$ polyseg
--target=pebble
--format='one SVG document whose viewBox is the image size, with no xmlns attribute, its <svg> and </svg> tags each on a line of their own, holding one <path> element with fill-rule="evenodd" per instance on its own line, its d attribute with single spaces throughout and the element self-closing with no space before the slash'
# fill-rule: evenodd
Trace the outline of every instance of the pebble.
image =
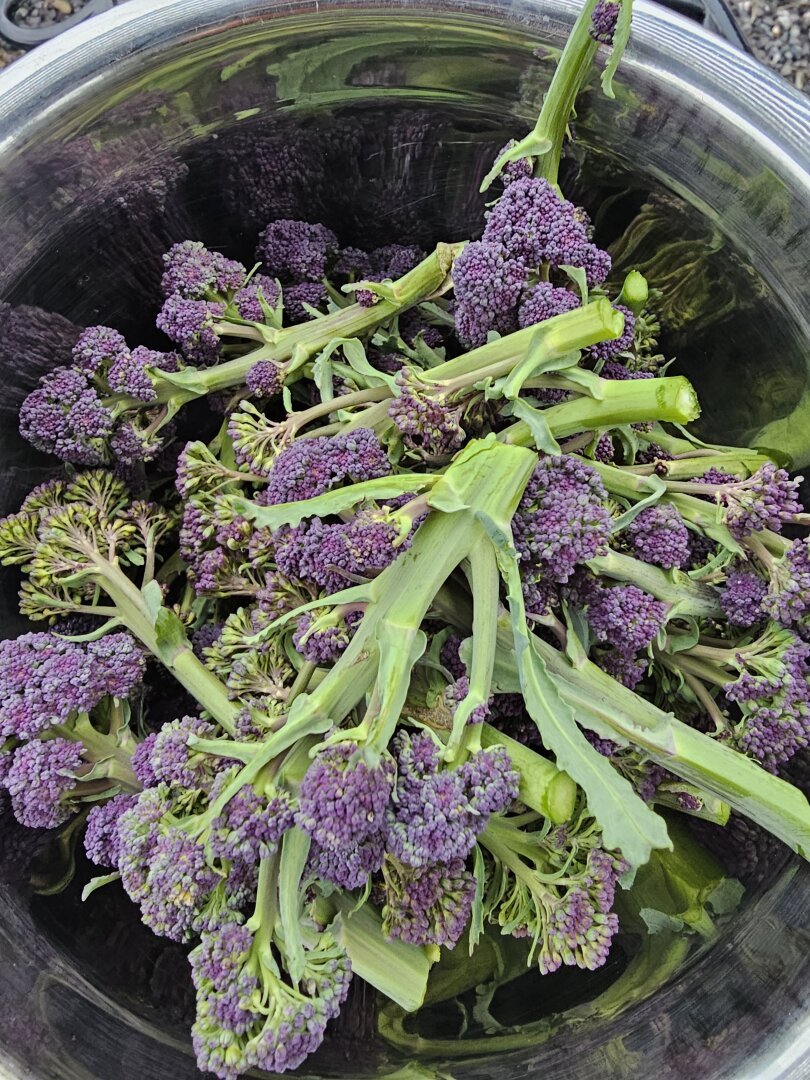
<svg viewBox="0 0 810 1080">
<path fill-rule="evenodd" d="M 732 11 L 755 55 L 762 61 L 772 67 L 801 91 L 810 95 L 810 0 L 788 0 L 782 3 L 775 0 L 728 0 Z"/>
</svg>

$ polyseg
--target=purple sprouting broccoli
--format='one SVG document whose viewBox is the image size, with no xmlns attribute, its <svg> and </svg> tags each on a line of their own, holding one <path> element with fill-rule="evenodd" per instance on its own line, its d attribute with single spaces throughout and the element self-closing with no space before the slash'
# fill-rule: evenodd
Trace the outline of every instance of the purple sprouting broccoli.
<svg viewBox="0 0 810 1080">
<path fill-rule="evenodd" d="M 505 245 L 494 242 L 478 241 L 467 245 L 455 261 L 453 268 L 455 307 L 454 315 L 457 335 L 462 342 L 471 347 L 476 347 L 485 343 L 489 332 L 494 329 L 499 318 L 510 314 L 516 307 L 527 278 L 526 264 L 520 259 L 512 257 Z"/>
<path fill-rule="evenodd" d="M 146 368 L 150 366 L 165 371 L 173 372 L 179 370 L 181 358 L 175 353 L 169 353 L 153 350 L 139 345 L 130 352 L 123 353 L 112 362 L 107 373 L 107 382 L 111 391 L 131 396 L 146 403 L 155 402 L 156 393 Z"/>
<path fill-rule="evenodd" d="M 588 887 L 574 886 L 568 890 L 560 901 L 551 908 L 543 950 L 539 953 L 538 966 L 543 975 L 558 970 L 564 963 L 587 970 L 596 970 L 604 964 L 611 948 L 612 940 L 619 928 L 618 917 L 614 912 L 601 910 Z M 588 876 L 600 881 L 604 892 L 615 882 L 616 875 L 612 868 L 612 859 L 610 870 L 596 863 Z"/>
<path fill-rule="evenodd" d="M 627 528 L 626 533 L 635 555 L 643 561 L 666 568 L 680 568 L 688 564 L 690 555 L 689 532 L 678 510 L 670 504 L 659 503 L 640 511 Z"/>
<path fill-rule="evenodd" d="M 332 275 L 346 277 L 355 280 L 368 280 L 373 271 L 372 260 L 369 253 L 361 249 L 349 246 L 342 249 L 332 267 Z"/>
<path fill-rule="evenodd" d="M 282 378 L 278 366 L 271 361 L 257 361 L 249 371 L 245 380 L 247 388 L 256 398 L 268 398 L 276 396 L 281 392 L 282 384 Z"/>
<path fill-rule="evenodd" d="M 182 942 L 189 940 L 195 930 L 211 928 L 206 907 L 209 897 L 221 880 L 220 876 L 207 864 L 204 846 L 181 828 L 171 827 L 159 832 L 149 853 L 146 876 L 143 885 L 143 893 L 139 899 L 142 921 L 159 936 Z M 224 905 L 215 915 L 213 925 L 235 919 L 235 912 Z M 123 846 L 123 838 L 119 835 L 119 841 Z"/>
<path fill-rule="evenodd" d="M 133 771 L 138 780 L 144 788 L 157 787 L 158 780 L 152 767 L 151 758 L 158 732 L 151 732 L 137 747 L 133 753 L 131 763 Z"/>
<path fill-rule="evenodd" d="M 306 613 L 299 618 L 293 637 L 293 643 L 297 651 L 309 662 L 319 665 L 331 664 L 337 661 L 348 645 L 362 616 L 359 611 L 350 612 L 343 617 L 337 609 L 319 614 L 318 612 Z"/>
<path fill-rule="evenodd" d="M 321 437 L 299 440 L 283 451 L 274 459 L 267 488 L 262 492 L 258 500 L 265 505 L 270 505 L 308 499 L 323 493 L 344 482 L 355 483 L 391 474 L 391 467 L 385 450 L 372 430 L 359 428 L 353 431 L 331 437 Z"/>
<path fill-rule="evenodd" d="M 804 634 L 806 630 L 807 617 L 810 612 L 810 539 L 795 539 L 787 550 L 783 558 L 773 565 L 768 591 L 762 601 L 762 610 L 785 627 L 795 627 Z"/>
<path fill-rule="evenodd" d="M 340 743 L 320 751 L 310 766 L 301 783 L 296 823 L 322 848 L 330 848 L 337 852 L 345 852 L 380 835 L 385 825 L 385 811 L 394 788 L 395 772 L 393 761 L 385 755 L 377 764 L 367 764 L 361 757 L 361 752 L 354 743 Z"/>
<path fill-rule="evenodd" d="M 546 179 L 525 177 L 508 184 L 501 198 L 489 212 L 482 239 L 484 243 L 498 245 L 505 251 L 506 257 L 521 264 L 528 270 L 535 269 L 546 262 L 555 270 L 564 265 L 584 269 L 589 287 L 600 285 L 606 279 L 611 267 L 610 256 L 590 241 L 587 216 L 573 204 L 561 198 Z"/>
<path fill-rule="evenodd" d="M 328 295 L 325 287 L 319 283 L 302 282 L 283 288 L 283 306 L 285 319 L 290 324 L 294 325 L 307 321 L 312 317 L 305 305 L 317 309 L 322 309 L 326 304 Z"/>
<path fill-rule="evenodd" d="M 714 467 L 712 467 L 704 472 L 700 478 L 700 482 L 705 484 L 718 485 L 734 484 L 738 482 L 738 478 L 732 474 L 726 473 Z"/>
<path fill-rule="evenodd" d="M 564 583 L 569 579 L 577 565 L 606 552 L 610 531 L 610 514 L 606 506 L 607 493 L 599 476 L 593 468 L 576 455 L 563 455 L 541 459 L 535 467 L 513 520 L 513 530 L 524 579 L 528 583 L 535 579 Z"/>
<path fill-rule="evenodd" d="M 382 834 L 376 834 L 360 843 L 344 850 L 328 847 L 322 847 L 316 843 L 312 843 L 308 864 L 309 872 L 316 877 L 344 889 L 364 888 L 367 884 L 370 875 L 380 870 L 384 857 L 384 838 Z"/>
<path fill-rule="evenodd" d="M 500 178 L 504 186 L 521 179 L 533 176 L 534 162 L 531 157 L 523 157 L 507 163 L 501 171 Z M 516 145 L 516 140 L 510 139 L 498 152 L 495 156 L 495 161 L 499 160 L 504 154 Z"/>
<path fill-rule="evenodd" d="M 725 587 L 720 593 L 719 600 L 725 616 L 732 625 L 744 628 L 748 628 L 762 622 L 765 617 L 762 608 L 762 603 L 768 590 L 767 582 L 754 571 L 742 565 L 734 565 L 727 570 Z"/>
<path fill-rule="evenodd" d="M 114 868 L 118 866 L 120 850 L 120 840 L 118 832 L 118 823 L 120 816 L 134 805 L 137 796 L 121 793 L 105 803 L 93 806 L 88 815 L 84 839 L 84 848 L 89 859 L 99 867 Z"/>
<path fill-rule="evenodd" d="M 447 395 L 431 394 L 428 386 L 410 369 L 403 367 L 396 375 L 396 395 L 389 406 L 388 414 L 400 433 L 406 446 L 428 457 L 441 457 L 452 453 L 463 445 L 466 436 L 460 422 L 467 403 L 462 399 L 455 403 L 448 399 Z"/>
<path fill-rule="evenodd" d="M 416 869 L 440 863 L 447 864 L 467 857 L 479 833 L 484 829 L 491 814 L 504 812 L 517 796 L 518 775 L 512 768 L 507 754 L 480 751 L 458 769 L 442 771 L 439 750 L 429 734 L 421 733 L 412 737 L 401 731 L 394 739 L 398 768 L 395 795 L 387 810 L 387 850 L 402 863 Z"/>
<path fill-rule="evenodd" d="M 237 290 L 242 286 L 247 273 L 243 264 L 227 258 L 220 253 L 207 249 L 200 241 L 184 241 L 173 245 L 163 257 L 165 268 L 161 283 L 163 295 L 167 298 L 173 295 L 192 300 L 214 299 Z"/>
<path fill-rule="evenodd" d="M 40 380 L 39 387 L 27 396 L 20 409 L 20 434 L 37 449 L 53 454 L 71 464 L 91 466 L 102 464 L 107 456 L 106 442 L 113 428 L 112 414 L 101 402 L 96 391 L 82 372 L 68 368 L 57 368 Z"/>
<path fill-rule="evenodd" d="M 280 293 L 278 284 L 274 279 L 262 274 L 257 274 L 244 286 L 238 290 L 234 296 L 234 303 L 241 318 L 251 321 L 261 323 L 265 322 L 265 312 L 262 306 L 262 301 L 272 309 L 275 309 Z"/>
<path fill-rule="evenodd" d="M 701 533 L 690 531 L 689 540 L 689 559 L 686 569 L 694 569 L 705 566 L 710 560 L 716 556 L 718 550 L 717 543 Z"/>
<path fill-rule="evenodd" d="M 588 621 L 595 638 L 612 646 L 635 653 L 646 648 L 654 639 L 666 621 L 668 606 L 634 585 L 617 585 L 612 587 L 596 588 L 589 599 L 587 613 Z"/>
<path fill-rule="evenodd" d="M 656 377 L 652 371 L 632 370 L 616 359 L 609 359 L 604 364 L 600 373 L 602 378 L 619 381 L 646 379 L 650 379 Z"/>
<path fill-rule="evenodd" d="M 286 219 L 271 222 L 260 234 L 256 257 L 262 261 L 266 272 L 284 283 L 311 282 L 320 282 L 326 275 L 328 267 L 338 250 L 338 242 L 334 233 L 324 225 Z"/>
<path fill-rule="evenodd" d="M 667 461 L 672 459 L 672 454 L 655 442 L 651 442 L 641 446 L 635 456 L 635 460 L 637 464 L 654 464 L 659 461 Z"/>
<path fill-rule="evenodd" d="M 770 629 L 759 640 L 759 648 L 750 647 L 736 655 L 736 662 L 744 661 L 739 677 L 724 687 L 725 698 L 739 705 L 744 718 L 734 731 L 739 747 L 762 763 L 765 768 L 775 772 L 801 749 L 810 745 L 810 645 L 800 641 L 790 631 Z"/>
<path fill-rule="evenodd" d="M 52 727 L 66 724 L 79 713 L 89 712 L 106 696 L 126 698 L 143 679 L 145 664 L 143 652 L 128 633 L 115 633 L 87 643 L 73 643 L 50 633 L 30 633 L 0 642 L 0 736 L 24 740 L 35 739 Z"/>
<path fill-rule="evenodd" d="M 612 45 L 616 25 L 621 6 L 621 0 L 599 0 L 593 11 L 591 18 L 590 34 L 593 39 L 602 44 Z"/>
<path fill-rule="evenodd" d="M 118 819 L 118 861 L 117 868 L 121 874 L 122 885 L 132 900 L 137 903 L 146 895 L 149 860 L 160 835 L 160 822 L 171 810 L 168 789 L 163 785 L 147 788 L 136 797 L 134 804 L 124 811 Z"/>
<path fill-rule="evenodd" d="M 383 866 L 385 900 L 382 910 L 383 931 L 389 938 L 401 940 L 414 945 L 434 945 L 452 949 L 468 926 L 475 890 L 475 880 L 462 861 L 457 860 L 447 865 L 441 864 L 415 869 L 404 865 L 391 857 L 387 857 Z"/>
<path fill-rule="evenodd" d="M 82 331 L 72 350 L 74 366 L 87 375 L 93 375 L 130 353 L 124 337 L 117 331 L 107 326 L 99 325 L 89 327 Z"/>
<path fill-rule="evenodd" d="M 218 772 L 231 766 L 233 762 L 227 759 L 198 753 L 188 743 L 189 735 L 211 739 L 217 736 L 218 730 L 214 725 L 196 716 L 185 716 L 162 726 L 157 734 L 150 756 L 151 769 L 158 782 L 181 788 L 209 790 Z"/>
<path fill-rule="evenodd" d="M 451 713 L 455 711 L 457 707 L 469 694 L 469 681 L 467 675 L 463 674 L 446 686 L 444 693 L 444 704 Z M 490 714 L 490 701 L 479 705 L 474 708 L 467 720 L 468 725 L 481 724 L 488 719 Z"/>
<path fill-rule="evenodd" d="M 612 437 L 608 432 L 600 436 L 593 450 L 593 459 L 602 463 L 609 464 L 615 459 L 616 453 L 614 442 Z"/>
<path fill-rule="evenodd" d="M 589 348 L 586 354 L 597 360 L 608 360 L 628 350 L 632 347 L 634 340 L 636 318 L 633 312 L 625 306 L 620 304 L 614 304 L 614 309 L 624 314 L 624 325 L 622 333 L 617 339 L 600 343 Z"/>
<path fill-rule="evenodd" d="M 315 947 L 304 950 L 302 975 L 297 983 L 265 959 L 270 950 L 261 926 L 254 930 L 263 913 L 259 909 L 247 927 L 224 925 L 202 935 L 200 945 L 191 952 L 192 977 L 197 993 L 197 1017 L 192 1032 L 199 1070 L 212 1073 L 221 1080 L 233 1080 L 254 1068 L 276 1074 L 297 1068 L 322 1043 L 327 1023 L 337 1015 L 348 991 L 352 971 L 345 953 L 326 931 L 318 936 Z"/>
<path fill-rule="evenodd" d="M 77 804 L 71 797 L 78 773 L 87 767 L 83 757 L 82 743 L 60 738 L 25 743 L 17 749 L 5 780 L 5 785 L 11 797 L 13 812 L 20 824 L 32 828 L 54 828 L 68 820 L 76 810 Z"/>
<path fill-rule="evenodd" d="M 717 499 L 725 508 L 724 520 L 732 534 L 738 538 L 743 538 L 752 532 L 768 529 L 779 532 L 783 524 L 791 520 L 803 510 L 797 493 L 801 477 L 791 479 L 786 471 L 769 462 L 746 480 L 719 486 L 715 493 Z"/>
<path fill-rule="evenodd" d="M 555 287 L 548 282 L 540 282 L 528 289 L 522 294 L 518 310 L 518 325 L 522 328 L 541 323 L 553 317 L 575 309 L 580 306 L 580 299 L 568 289 Z"/>
<path fill-rule="evenodd" d="M 222 812 L 212 823 L 210 831 L 210 845 L 212 853 L 218 858 L 253 865 L 274 854 L 283 835 L 293 824 L 295 817 L 294 805 L 288 792 L 280 789 L 270 794 L 260 794 L 249 784 L 243 787 L 227 804 Z M 232 778 L 228 772 L 222 772 L 215 786 L 216 791 Z"/>
<path fill-rule="evenodd" d="M 215 322 L 225 314 L 225 304 L 218 302 L 185 299 L 173 294 L 165 302 L 157 317 L 156 324 L 180 349 L 186 359 L 191 363 L 200 366 L 209 366 L 216 363 L 219 357 L 219 340 L 214 329 Z"/>
<path fill-rule="evenodd" d="M 649 663 L 645 659 L 637 656 L 633 651 L 620 648 L 610 648 L 595 658 L 596 663 L 605 671 L 624 686 L 634 690 L 644 677 Z"/>
<path fill-rule="evenodd" d="M 367 271 L 363 276 L 364 280 L 375 282 L 398 279 L 414 268 L 426 254 L 417 246 L 392 244 L 373 250 L 367 258 Z M 355 292 L 356 301 L 366 307 L 374 306 L 378 298 L 371 290 L 361 289 Z"/>
<path fill-rule="evenodd" d="M 408 538 L 398 546 L 399 530 L 385 511 L 363 510 L 346 523 L 325 524 L 320 518 L 314 517 L 307 522 L 293 528 L 279 530 L 274 540 L 277 568 L 288 577 L 312 583 L 331 594 L 348 587 L 359 578 L 366 579 L 373 578 L 388 566 L 409 544 Z"/>
<path fill-rule="evenodd" d="M 399 315 L 398 324 L 399 334 L 408 346 L 414 347 L 419 336 L 429 348 L 435 349 L 442 345 L 444 336 L 439 328 L 430 324 L 420 313 L 418 308 L 411 308 Z M 403 364 L 400 356 L 399 363 L 392 374 Z M 381 370 L 385 369 L 377 363 L 377 367 Z"/>
<path fill-rule="evenodd" d="M 463 639 L 457 634 L 451 632 L 444 642 L 440 651 L 440 662 L 455 681 L 467 675 L 467 669 L 461 658 L 460 649 Z"/>
</svg>

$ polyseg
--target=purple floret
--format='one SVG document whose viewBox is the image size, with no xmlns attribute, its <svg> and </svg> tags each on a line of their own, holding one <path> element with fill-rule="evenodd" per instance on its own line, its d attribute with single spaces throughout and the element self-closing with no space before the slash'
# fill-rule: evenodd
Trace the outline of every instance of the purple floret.
<svg viewBox="0 0 810 1080">
<path fill-rule="evenodd" d="M 769 616 L 788 628 L 794 626 L 804 631 L 807 617 L 810 612 L 810 540 L 804 538 L 793 541 L 782 560 L 776 566 L 767 593 L 762 602 L 762 608 Z"/>
<path fill-rule="evenodd" d="M 602 368 L 600 373 L 601 377 L 606 379 L 620 381 L 643 379 L 650 379 L 656 377 L 652 371 L 631 370 L 619 361 L 614 359 L 608 359 Z"/>
<path fill-rule="evenodd" d="M 143 652 L 127 633 L 113 634 L 94 642 L 74 643 L 50 633 L 30 633 L 0 642 L 0 737 L 15 736 L 23 740 L 35 738 L 52 726 L 67 723 L 76 713 L 89 711 L 107 695 L 126 698 L 143 677 L 145 664 Z"/>
<path fill-rule="evenodd" d="M 136 350 L 131 353 L 127 352 L 115 360 L 110 367 L 107 377 L 108 385 L 113 392 L 127 395 L 144 402 L 152 402 L 156 400 L 156 392 L 152 382 L 146 370 L 146 363 L 143 357 L 143 353 Z"/>
<path fill-rule="evenodd" d="M 606 507 L 607 493 L 597 472 L 579 457 L 572 455 L 542 458 L 535 467 L 513 520 L 513 530 L 523 576 L 528 582 L 534 578 L 565 583 L 578 565 L 606 552 L 610 531 L 610 513 Z"/>
<path fill-rule="evenodd" d="M 779 532 L 784 522 L 789 521 L 803 510 L 797 494 L 801 478 L 791 479 L 786 471 L 769 462 L 747 480 L 729 485 L 718 493 L 718 500 L 726 508 L 725 521 L 733 536 L 740 539 L 752 532 L 767 529 Z"/>
<path fill-rule="evenodd" d="M 401 940 L 414 945 L 435 945 L 452 949 L 468 926 L 475 889 L 475 880 L 460 859 L 448 864 L 414 869 L 390 862 L 385 866 L 385 903 L 382 910 L 383 930 L 389 938 Z"/>
<path fill-rule="evenodd" d="M 88 814 L 84 838 L 84 848 L 89 859 L 98 866 L 112 869 L 117 868 L 120 850 L 120 840 L 118 832 L 118 821 L 121 814 L 135 805 L 136 795 L 120 794 L 107 802 L 95 805 Z"/>
<path fill-rule="evenodd" d="M 598 42 L 607 45 L 612 45 L 616 25 L 621 6 L 620 0 L 599 0 L 591 16 L 590 36 Z"/>
<path fill-rule="evenodd" d="M 633 346 L 636 320 L 634 313 L 624 305 L 614 304 L 614 309 L 624 315 L 624 326 L 621 335 L 616 339 L 599 343 L 586 350 L 589 356 L 598 360 L 608 360 L 620 353 L 628 350 Z"/>
<path fill-rule="evenodd" d="M 312 316 L 306 309 L 304 304 L 320 310 L 326 303 L 328 294 L 324 286 L 319 283 L 302 282 L 284 288 L 283 293 L 284 314 L 287 322 L 294 325 L 310 320 Z"/>
<path fill-rule="evenodd" d="M 747 628 L 755 625 L 763 620 L 762 602 L 768 590 L 767 583 L 755 572 L 742 566 L 736 566 L 728 569 L 725 588 L 721 590 L 719 600 L 724 613 L 729 622 L 736 626 Z"/>
<path fill-rule="evenodd" d="M 627 688 L 634 689 L 643 678 L 647 669 L 647 661 L 636 656 L 634 652 L 618 648 L 612 648 L 596 658 L 596 662 L 602 669 Z"/>
<path fill-rule="evenodd" d="M 453 682 L 447 685 L 444 692 L 444 703 L 453 713 L 458 706 L 469 694 L 469 681 L 466 673 L 459 677 Z M 468 718 L 467 723 L 473 725 L 485 722 L 490 714 L 490 700 L 475 707 Z"/>
<path fill-rule="evenodd" d="M 163 725 L 157 734 L 150 757 L 151 767 L 157 781 L 183 788 L 206 788 L 210 786 L 214 770 L 219 771 L 232 763 L 226 759 L 197 754 L 188 743 L 189 736 L 194 735 L 200 738 L 212 739 L 217 737 L 218 731 L 214 725 L 196 716 L 186 716 Z"/>
<path fill-rule="evenodd" d="M 257 274 L 234 295 L 234 302 L 241 318 L 260 323 L 265 323 L 265 315 L 260 300 L 261 298 L 272 310 L 276 306 L 280 293 L 278 284 L 274 279 L 262 274 Z"/>
<path fill-rule="evenodd" d="M 409 368 L 403 367 L 396 375 L 396 394 L 388 408 L 388 414 L 403 438 L 405 445 L 430 457 L 444 456 L 452 453 L 463 445 L 466 436 L 460 422 L 464 402 L 454 405 L 441 395 L 432 395 L 427 388 Z"/>
<path fill-rule="evenodd" d="M 321 751 L 311 764 L 301 783 L 296 824 L 311 836 L 320 846 L 340 850 L 359 844 L 379 834 L 384 824 L 384 812 L 394 787 L 394 762 L 385 756 L 377 765 L 369 765 L 360 759 L 356 744 L 341 743 Z"/>
<path fill-rule="evenodd" d="M 68 797 L 75 787 L 74 774 L 85 766 L 82 755 L 82 744 L 61 738 L 44 741 L 35 741 L 23 744 L 16 751 L 4 784 L 11 795 L 13 813 L 20 824 L 30 828 L 54 828 L 68 820 L 76 810 L 76 804 Z"/>
<path fill-rule="evenodd" d="M 286 791 L 280 790 L 269 796 L 260 794 L 249 784 L 243 787 L 229 801 L 219 817 L 211 825 L 211 850 L 214 855 L 232 862 L 239 861 L 252 865 L 274 853 L 284 833 L 292 826 L 295 815 L 292 800 Z"/>
<path fill-rule="evenodd" d="M 215 321 L 225 314 L 225 305 L 218 302 L 185 299 L 173 294 L 165 302 L 156 320 L 157 327 L 179 346 L 185 358 L 194 364 L 201 366 L 209 366 L 216 363 L 219 357 L 219 340 L 213 328 Z"/>
<path fill-rule="evenodd" d="M 617 585 L 612 587 L 595 589 L 589 601 L 587 614 L 590 627 L 597 640 L 634 652 L 644 649 L 651 643 L 665 622 L 668 609 L 667 605 L 633 585 Z"/>
<path fill-rule="evenodd" d="M 330 664 L 336 662 L 349 644 L 361 616 L 359 612 L 352 612 L 335 625 L 326 625 L 312 629 L 314 618 L 310 613 L 306 613 L 299 618 L 293 637 L 294 648 L 309 662 L 318 665 Z"/>
<path fill-rule="evenodd" d="M 412 308 L 400 314 L 398 321 L 399 334 L 408 346 L 414 347 L 420 334 L 424 342 L 429 348 L 435 349 L 442 345 L 444 337 L 440 329 L 427 322 L 421 315 L 418 309 Z M 395 373 L 403 365 L 403 358 L 398 356 L 398 363 L 391 373 Z M 380 370 L 389 370 L 377 360 L 374 365 Z"/>
<path fill-rule="evenodd" d="M 308 499 L 323 493 L 344 482 L 355 483 L 391 474 L 391 467 L 385 450 L 372 430 L 360 428 L 345 434 L 298 440 L 274 459 L 267 488 L 261 493 L 261 504 L 270 505 Z"/>
<path fill-rule="evenodd" d="M 338 251 L 338 242 L 334 233 L 324 225 L 286 219 L 270 223 L 260 235 L 257 250 L 257 258 L 263 261 L 265 272 L 283 282 L 320 282 L 327 272 L 327 266 Z"/>
<path fill-rule="evenodd" d="M 282 381 L 278 366 L 270 361 L 258 361 L 249 370 L 245 380 L 247 388 L 254 396 L 261 398 L 269 398 L 281 393 Z"/>
<path fill-rule="evenodd" d="M 387 850 L 401 862 L 413 868 L 420 868 L 439 863 L 447 864 L 467 858 L 478 835 L 486 826 L 490 814 L 504 810 L 516 798 L 518 778 L 506 753 L 481 751 L 459 769 L 442 770 L 439 751 L 429 734 L 421 733 L 412 737 L 401 731 L 394 739 L 398 768 L 395 795 L 387 810 Z"/>
<path fill-rule="evenodd" d="M 523 292 L 518 310 L 518 324 L 522 328 L 541 323 L 560 314 L 573 310 L 580 306 L 580 299 L 568 289 L 556 287 L 547 282 L 540 282 Z"/>
<path fill-rule="evenodd" d="M 377 834 L 362 842 L 342 849 L 323 847 L 314 842 L 311 847 L 308 866 L 313 876 L 345 889 L 363 888 L 367 883 L 370 874 L 376 873 L 382 865 L 384 856 L 384 843 L 382 834 Z"/>
<path fill-rule="evenodd" d="M 164 297 L 169 297 L 175 294 L 186 299 L 197 300 L 210 298 L 214 294 L 224 294 L 239 289 L 246 276 L 246 268 L 240 263 L 227 258 L 220 253 L 207 249 L 200 241 L 184 241 L 173 245 L 163 258 L 166 267 L 162 277 L 161 286 Z"/>
<path fill-rule="evenodd" d="M 667 568 L 679 568 L 687 565 L 690 557 L 689 532 L 678 510 L 669 504 L 660 503 L 642 510 L 627 527 L 627 535 L 635 555 L 645 562 Z"/>
<path fill-rule="evenodd" d="M 133 753 L 131 761 L 132 768 L 137 778 L 144 788 L 157 786 L 158 780 L 152 767 L 151 758 L 158 732 L 152 732 L 139 744 Z"/>
<path fill-rule="evenodd" d="M 494 329 L 499 318 L 510 314 L 516 307 L 527 276 L 525 262 L 511 256 L 503 244 L 480 241 L 467 244 L 453 264 L 453 280 L 455 300 L 455 322 L 457 335 L 462 342 L 471 347 L 483 346 L 490 330 Z"/>
<path fill-rule="evenodd" d="M 118 331 L 106 326 L 100 325 L 89 327 L 82 331 L 72 350 L 74 365 L 87 375 L 93 375 L 116 360 L 127 355 L 129 351 L 125 339 Z"/>
<path fill-rule="evenodd" d="M 532 157 L 523 157 L 508 163 L 501 169 L 500 178 L 504 186 L 518 180 L 532 176 L 534 166 Z M 505 153 L 516 145 L 516 140 L 511 139 L 499 150 L 495 157 L 495 162 Z"/>
<path fill-rule="evenodd" d="M 482 240 L 486 243 L 500 246 L 511 260 L 515 260 L 529 271 L 547 262 L 554 269 L 567 265 L 584 269 L 589 288 L 599 285 L 606 279 L 611 267 L 610 255 L 598 248 L 589 240 L 587 216 L 573 204 L 561 198 L 545 179 L 526 177 L 508 184 L 501 198 L 489 212 Z"/>
<path fill-rule="evenodd" d="M 36 448 L 55 455 L 69 463 L 90 466 L 102 464 L 105 459 L 104 441 L 112 431 L 112 413 L 102 405 L 97 393 L 83 373 L 69 368 L 58 368 L 41 379 L 39 388 L 27 396 L 20 409 L 20 434 Z"/>
<path fill-rule="evenodd" d="M 142 920 L 156 934 L 181 942 L 189 939 L 193 929 L 200 922 L 206 901 L 221 878 L 207 865 L 204 847 L 180 828 L 171 828 L 158 836 L 149 855 L 147 877 L 140 903 Z M 222 912 L 221 917 L 226 921 L 228 913 Z"/>
</svg>

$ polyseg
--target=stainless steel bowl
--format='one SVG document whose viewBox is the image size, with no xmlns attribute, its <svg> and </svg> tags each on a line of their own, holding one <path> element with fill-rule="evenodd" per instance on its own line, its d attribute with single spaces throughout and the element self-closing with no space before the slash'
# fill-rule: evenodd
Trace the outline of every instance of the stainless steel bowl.
<svg viewBox="0 0 810 1080">
<path fill-rule="evenodd" d="M 162 252 L 176 238 L 198 237 L 250 263 L 256 229 L 273 216 L 297 216 L 329 222 L 345 242 L 432 241 L 472 235 L 482 224 L 478 181 L 499 145 L 531 123 L 549 78 L 548 56 L 560 48 L 577 6 L 567 0 L 495 0 L 255 2 L 248 0 L 135 0 L 45 45 L 0 76 L 0 219 L 4 244 L 0 278 L 0 349 L 3 469 L 0 510 L 9 510 L 51 467 L 17 437 L 14 410 L 42 372 L 65 359 L 78 325 L 110 321 L 133 337 L 149 338 Z M 714 438 L 746 439 L 791 452 L 799 465 L 810 462 L 807 283 L 810 274 L 810 104 L 754 62 L 664 9 L 641 2 L 613 103 L 593 91 L 581 105 L 563 183 L 568 193 L 594 211 L 598 238 L 612 246 L 619 265 L 641 265 L 666 291 L 664 340 L 704 399 L 703 429 Z M 711 947 L 692 957 L 659 992 L 596 1019 L 580 1020 L 550 996 L 545 1013 L 563 1012 L 552 1033 L 532 1045 L 493 1057 L 413 1062 L 354 1030 L 333 1041 L 305 1075 L 488 1078 L 667 1077 L 810 1077 L 810 976 L 807 969 L 809 871 L 778 857 L 772 882 L 757 891 Z M 74 888 L 56 898 L 33 894 L 7 871 L 27 862 L 8 834 L 0 899 L 0 1074 L 43 1080 L 182 1080 L 196 1075 L 181 1020 L 184 957 L 128 923 L 114 890 L 98 893 L 83 910 Z M 18 629 L 10 571 L 0 597 L 6 633 Z M 559 994 L 553 976 L 532 993 Z"/>
</svg>

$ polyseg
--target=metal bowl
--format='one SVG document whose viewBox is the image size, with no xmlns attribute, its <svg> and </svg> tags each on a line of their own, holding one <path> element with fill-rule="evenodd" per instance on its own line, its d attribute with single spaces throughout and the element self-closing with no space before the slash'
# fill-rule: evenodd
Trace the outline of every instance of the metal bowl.
<svg viewBox="0 0 810 1080">
<path fill-rule="evenodd" d="M 111 322 L 135 340 L 152 340 L 161 252 L 174 240 L 195 236 L 250 264 L 256 231 L 269 219 L 287 215 L 328 222 L 346 243 L 431 242 L 474 235 L 483 222 L 478 183 L 498 147 L 532 121 L 577 6 L 567 0 L 495 0 L 255 2 L 248 0 L 135 0 L 57 38 L 0 75 L 0 218 L 4 243 L 0 279 L 0 349 L 3 468 L 0 511 L 7 511 L 53 467 L 17 437 L 15 411 L 42 372 L 66 359 L 80 324 Z M 592 91 L 581 104 L 562 186 L 593 212 L 599 242 L 610 245 L 620 266 L 640 265 L 665 292 L 662 343 L 696 384 L 704 401 L 703 430 L 715 439 L 743 439 L 789 452 L 799 466 L 810 461 L 807 282 L 810 276 L 810 104 L 755 62 L 677 16 L 642 1 L 613 102 Z M 709 947 L 692 956 L 657 993 L 588 1019 L 568 1009 L 554 976 L 532 986 L 546 1015 L 558 1014 L 542 1036 L 511 1052 L 468 1059 L 394 1052 L 359 1027 L 342 1027 L 304 1076 L 498 1077 L 791 1077 L 810 1076 L 806 908 L 810 871 L 781 856 L 769 880 Z M 185 955 L 142 932 L 115 889 L 99 892 L 82 908 L 75 885 L 56 897 L 30 891 L 26 838 L 4 828 L 0 896 L 0 1074 L 37 1080 L 183 1080 L 197 1076 L 184 1026 Z M 6 572 L 0 599 L 6 633 L 18 631 L 13 573 Z M 34 861 L 42 888 L 67 867 L 47 844 Z"/>
</svg>

